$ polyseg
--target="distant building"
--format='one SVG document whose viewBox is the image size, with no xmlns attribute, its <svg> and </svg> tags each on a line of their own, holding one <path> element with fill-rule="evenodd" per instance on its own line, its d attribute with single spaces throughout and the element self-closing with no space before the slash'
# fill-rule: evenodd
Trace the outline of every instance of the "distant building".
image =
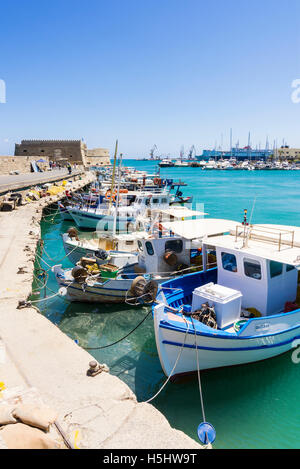
<svg viewBox="0 0 300 469">
<path fill-rule="evenodd" d="M 22 140 L 20 144 L 15 144 L 15 156 L 30 156 L 42 158 L 47 157 L 51 160 L 64 164 L 68 162 L 86 166 L 87 165 L 106 165 L 110 164 L 109 155 L 109 151 L 101 148 L 92 149 L 88 149 L 86 144 L 81 140 Z"/>
<path fill-rule="evenodd" d="M 243 148 L 232 148 L 230 152 L 230 150 L 203 150 L 202 155 L 196 156 L 196 160 L 209 160 L 210 158 L 215 159 L 227 159 L 234 158 L 239 161 L 250 160 L 265 160 L 269 158 L 274 154 L 273 150 L 266 149 L 262 150 L 254 149 L 248 146 Z"/>
<path fill-rule="evenodd" d="M 287 146 L 281 146 L 277 151 L 277 158 L 281 159 L 290 160 L 300 160 L 300 149 L 298 148 L 290 148 Z"/>
</svg>

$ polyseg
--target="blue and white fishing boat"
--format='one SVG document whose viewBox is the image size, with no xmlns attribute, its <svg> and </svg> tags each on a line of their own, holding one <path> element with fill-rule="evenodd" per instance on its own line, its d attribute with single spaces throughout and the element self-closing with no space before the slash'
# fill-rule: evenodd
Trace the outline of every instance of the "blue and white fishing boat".
<svg viewBox="0 0 300 469">
<path fill-rule="evenodd" d="M 71 262 L 75 265 L 83 257 L 95 257 L 95 255 L 99 250 L 103 251 L 108 255 L 104 258 L 111 263 L 120 267 L 137 262 L 138 248 L 137 241 L 148 236 L 146 232 L 140 232 L 111 235 L 107 234 L 99 237 L 93 236 L 88 236 L 85 234 L 79 233 L 75 228 L 70 228 L 67 233 L 63 233 L 62 238 L 65 252 Z"/>
<path fill-rule="evenodd" d="M 158 284 L 169 278 L 180 276 L 182 271 L 186 271 L 190 268 L 194 270 L 199 268 L 199 251 L 193 248 L 192 244 L 184 242 L 181 236 L 177 236 L 156 222 L 150 233 L 146 233 L 141 237 L 136 239 L 138 254 L 107 250 L 103 244 L 97 246 L 110 256 L 105 262 L 97 256 L 97 247 L 95 243 L 93 254 L 96 258 L 81 258 L 75 268 L 63 269 L 61 265 L 54 266 L 52 270 L 60 287 L 66 288 L 66 297 L 71 301 L 112 303 L 113 302 L 124 302 L 128 296 L 132 295 L 132 289 L 136 280 L 142 280 L 138 277 L 143 277 L 145 282 L 154 281 Z M 79 243 L 75 241 L 68 240 L 68 247 L 73 246 L 74 253 L 80 245 L 80 238 Z M 186 223 L 195 222 L 203 220 L 187 220 Z M 112 265 L 112 253 L 116 258 Z M 83 254 L 88 255 L 87 250 Z M 84 244 L 85 249 L 88 244 Z M 113 239 L 121 239 L 117 237 Z M 126 243 L 126 239 L 122 241 Z"/>
<path fill-rule="evenodd" d="M 136 198 L 133 204 L 129 205 L 124 201 L 128 198 L 127 194 L 123 194 L 123 201 L 124 205 L 112 206 L 107 205 L 105 206 L 102 205 L 97 208 L 81 207 L 74 207 L 68 210 L 79 228 L 88 228 L 100 231 L 105 231 L 112 232 L 115 226 L 117 232 L 131 232 L 137 230 L 137 218 L 157 209 L 166 209 L 170 207 L 170 195 L 166 193 L 157 194 L 145 193 L 141 192 Z"/>
<path fill-rule="evenodd" d="M 157 297 L 157 304 L 154 308 L 154 324 L 157 349 L 162 367 L 166 375 L 172 377 L 200 370 L 248 363 L 267 359 L 291 350 L 296 340 L 300 338 L 300 307 L 296 302 L 300 264 L 300 228 L 290 226 L 268 225 L 258 225 L 248 226 L 246 221 L 244 225 L 238 224 L 226 234 L 202 237 L 203 270 L 164 282 L 160 286 Z M 216 255 L 216 267 L 207 268 L 207 253 Z"/>
</svg>

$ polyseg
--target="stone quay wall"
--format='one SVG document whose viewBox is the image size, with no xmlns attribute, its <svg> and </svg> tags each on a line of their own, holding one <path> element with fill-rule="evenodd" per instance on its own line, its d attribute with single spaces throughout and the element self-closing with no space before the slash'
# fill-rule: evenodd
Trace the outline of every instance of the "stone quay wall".
<svg viewBox="0 0 300 469">
<path fill-rule="evenodd" d="M 16 172 L 22 173 L 26 173 L 31 172 L 31 164 L 33 161 L 37 161 L 38 158 L 35 156 L 0 156 L 0 174 L 4 175 Z M 38 163 L 39 167 L 43 170 L 49 169 L 49 158 L 43 155 L 43 159 L 47 162 L 43 163 Z"/>
</svg>

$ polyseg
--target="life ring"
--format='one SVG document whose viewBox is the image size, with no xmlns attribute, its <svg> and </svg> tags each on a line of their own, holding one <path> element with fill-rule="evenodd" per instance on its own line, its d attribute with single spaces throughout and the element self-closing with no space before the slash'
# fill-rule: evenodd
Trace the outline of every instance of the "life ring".
<svg viewBox="0 0 300 469">
<path fill-rule="evenodd" d="M 111 194 L 111 192 L 112 191 L 108 190 L 105 195 L 105 198 L 109 200 L 112 199 L 113 202 L 117 201 L 116 200 L 116 193 Z"/>
</svg>

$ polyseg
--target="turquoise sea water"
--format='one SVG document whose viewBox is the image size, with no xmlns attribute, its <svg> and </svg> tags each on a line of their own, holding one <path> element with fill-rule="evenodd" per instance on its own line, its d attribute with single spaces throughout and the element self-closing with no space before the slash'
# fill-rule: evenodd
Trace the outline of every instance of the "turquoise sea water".
<svg viewBox="0 0 300 469">
<path fill-rule="evenodd" d="M 300 448 L 300 408 L 298 401 L 300 394 L 300 366 L 292 362 L 290 352 L 273 359 L 259 363 L 202 372 L 202 382 L 207 420 L 213 424 L 218 433 L 214 448 Z M 205 210 L 212 217 L 242 220 L 244 208 L 253 211 L 252 222 L 300 225 L 300 171 L 203 171 L 199 168 L 161 168 L 161 175 L 184 181 L 189 185 L 183 189 L 184 195 L 194 195 L 194 204 L 203 203 Z M 39 303 L 40 310 L 65 333 L 85 347 L 95 347 L 111 343 L 123 336 L 132 329 L 147 314 L 147 307 L 131 308 L 123 306 L 92 305 L 69 303 L 58 297 Z M 112 372 L 127 383 L 135 393 L 139 401 L 147 400 L 156 392 L 165 380 L 156 351 L 151 314 L 139 329 L 122 342 L 110 348 L 91 351 L 97 360 L 108 364 Z M 197 426 L 202 420 L 197 378 L 192 378 L 187 382 L 168 385 L 153 403 L 166 417 L 171 425 L 197 440 Z M 42 225 L 42 235 L 45 242 L 44 260 L 49 266 L 59 262 L 65 255 L 60 236 L 73 223 L 61 222 L 59 216 L 47 215 Z M 147 170 L 150 174 L 154 171 L 155 163 L 129 160 L 123 164 Z M 46 294 L 51 295 L 58 287 L 50 271 Z M 72 266 L 66 258 L 61 263 L 66 267 Z M 45 293 L 44 289 L 40 289 L 41 295 Z"/>
</svg>

